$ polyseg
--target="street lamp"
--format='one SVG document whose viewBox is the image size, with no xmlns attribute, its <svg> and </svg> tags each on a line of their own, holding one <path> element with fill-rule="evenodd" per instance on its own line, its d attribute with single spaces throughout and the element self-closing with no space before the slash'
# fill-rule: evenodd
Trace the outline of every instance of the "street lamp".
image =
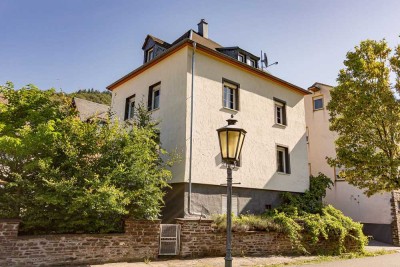
<svg viewBox="0 0 400 267">
<path fill-rule="evenodd" d="M 225 267 L 232 267 L 231 229 L 231 225 L 232 195 L 232 167 L 234 167 L 236 163 L 239 159 L 243 144 L 246 133 L 245 130 L 235 125 L 237 121 L 232 117 L 227 120 L 228 125 L 221 128 L 217 129 L 219 141 L 222 160 L 226 164 L 227 168 L 227 233 L 226 246 Z"/>
</svg>

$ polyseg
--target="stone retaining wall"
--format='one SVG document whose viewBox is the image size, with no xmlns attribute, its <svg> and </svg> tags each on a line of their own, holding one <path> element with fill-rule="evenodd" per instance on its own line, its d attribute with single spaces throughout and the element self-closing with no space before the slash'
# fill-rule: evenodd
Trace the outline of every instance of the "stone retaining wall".
<svg viewBox="0 0 400 267">
<path fill-rule="evenodd" d="M 212 227 L 212 220 L 177 219 L 177 223 L 181 225 L 181 241 L 180 256 L 185 257 L 220 256 L 225 256 L 226 233 L 218 231 Z M 234 232 L 232 239 L 232 252 L 233 256 L 261 256 L 283 254 L 297 254 L 296 250 L 292 245 L 288 237 L 281 233 L 260 231 L 249 231 L 247 232 Z M 338 241 L 330 239 L 321 241 L 316 244 L 305 244 L 306 249 L 311 253 L 333 254 L 338 249 Z M 345 245 L 347 252 L 353 252 L 360 251 L 360 247 L 351 240 L 346 240 Z"/>
<path fill-rule="evenodd" d="M 393 219 L 392 224 L 392 232 L 393 244 L 397 246 L 400 246 L 400 191 L 394 191 L 392 192 L 391 205 L 391 214 Z"/>
<path fill-rule="evenodd" d="M 159 243 L 160 221 L 150 221 L 128 220 L 125 223 L 125 233 L 119 234 L 66 234 L 31 236 L 18 236 L 19 220 L 0 220 L 0 266 L 27 266 L 50 265 L 69 265 L 141 260 L 145 258 L 156 258 L 158 254 Z"/>
</svg>

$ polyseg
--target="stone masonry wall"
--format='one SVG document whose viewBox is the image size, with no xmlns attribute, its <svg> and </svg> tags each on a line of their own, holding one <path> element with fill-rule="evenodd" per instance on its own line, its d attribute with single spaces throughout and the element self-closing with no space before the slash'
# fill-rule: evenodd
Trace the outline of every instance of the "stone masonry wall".
<svg viewBox="0 0 400 267">
<path fill-rule="evenodd" d="M 392 192 L 391 205 L 391 214 L 393 219 L 392 224 L 392 230 L 393 244 L 397 246 L 400 246 L 400 191 L 394 191 Z"/>
<path fill-rule="evenodd" d="M 19 220 L 0 220 L 0 266 L 29 266 L 68 265 L 87 264 L 111 262 L 143 260 L 145 258 L 157 258 L 158 254 L 159 243 L 160 221 L 151 221 L 129 220 L 125 221 L 125 233 L 119 234 L 66 234 L 34 236 L 18 236 L 18 232 Z"/>
<path fill-rule="evenodd" d="M 220 256 L 225 256 L 226 233 L 218 231 L 212 227 L 212 220 L 177 219 L 177 223 L 181 225 L 181 239 L 180 256 L 185 257 Z M 261 256 L 283 254 L 295 254 L 296 252 L 289 239 L 284 234 L 275 232 L 255 231 L 247 232 L 234 232 L 232 239 L 232 252 L 233 256 Z M 307 250 L 313 254 L 319 252 L 329 254 L 337 249 L 338 242 L 335 240 L 323 240 L 314 245 L 305 245 Z M 360 251 L 356 244 L 350 240 L 346 240 L 345 245 L 348 252 Z"/>
</svg>

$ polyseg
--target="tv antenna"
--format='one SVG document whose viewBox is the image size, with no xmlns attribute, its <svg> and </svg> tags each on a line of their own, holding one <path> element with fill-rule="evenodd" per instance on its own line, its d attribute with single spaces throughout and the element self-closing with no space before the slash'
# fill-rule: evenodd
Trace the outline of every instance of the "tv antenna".
<svg viewBox="0 0 400 267">
<path fill-rule="evenodd" d="M 266 53 L 261 51 L 261 69 L 263 70 L 265 65 L 265 69 L 266 69 L 271 66 L 273 65 L 277 65 L 278 63 L 277 61 L 273 63 L 269 64 L 268 62 L 268 58 Z"/>
</svg>

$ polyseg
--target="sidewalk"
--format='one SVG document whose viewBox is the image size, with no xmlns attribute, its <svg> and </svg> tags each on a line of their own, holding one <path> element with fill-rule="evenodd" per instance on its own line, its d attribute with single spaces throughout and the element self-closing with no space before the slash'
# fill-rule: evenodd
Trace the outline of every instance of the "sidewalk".
<svg viewBox="0 0 400 267">
<path fill-rule="evenodd" d="M 92 266 L 113 267 L 190 267 L 221 267 L 225 266 L 223 257 L 209 257 L 211 258 L 189 259 L 159 259 L 154 261 L 129 263 L 125 262 L 119 263 L 112 263 L 100 265 L 94 265 Z M 233 262 L 233 266 L 266 266 L 274 264 L 284 264 L 284 265 L 301 261 L 311 260 L 317 258 L 314 256 L 271 256 L 267 257 L 234 257 Z M 364 267 L 371 266 L 380 266 L 378 265 L 371 265 L 366 263 L 382 262 L 387 261 L 385 264 L 379 264 L 382 266 L 400 266 L 400 253 L 395 254 L 348 260 L 341 260 L 333 262 L 321 263 L 314 265 L 312 264 L 307 266 L 325 266 L 329 267 L 338 266 L 360 266 Z M 372 240 L 366 248 L 367 251 L 388 250 L 396 250 L 400 252 L 400 247 L 396 247 L 388 244 Z M 398 265 L 390 265 L 393 261 Z"/>
</svg>

